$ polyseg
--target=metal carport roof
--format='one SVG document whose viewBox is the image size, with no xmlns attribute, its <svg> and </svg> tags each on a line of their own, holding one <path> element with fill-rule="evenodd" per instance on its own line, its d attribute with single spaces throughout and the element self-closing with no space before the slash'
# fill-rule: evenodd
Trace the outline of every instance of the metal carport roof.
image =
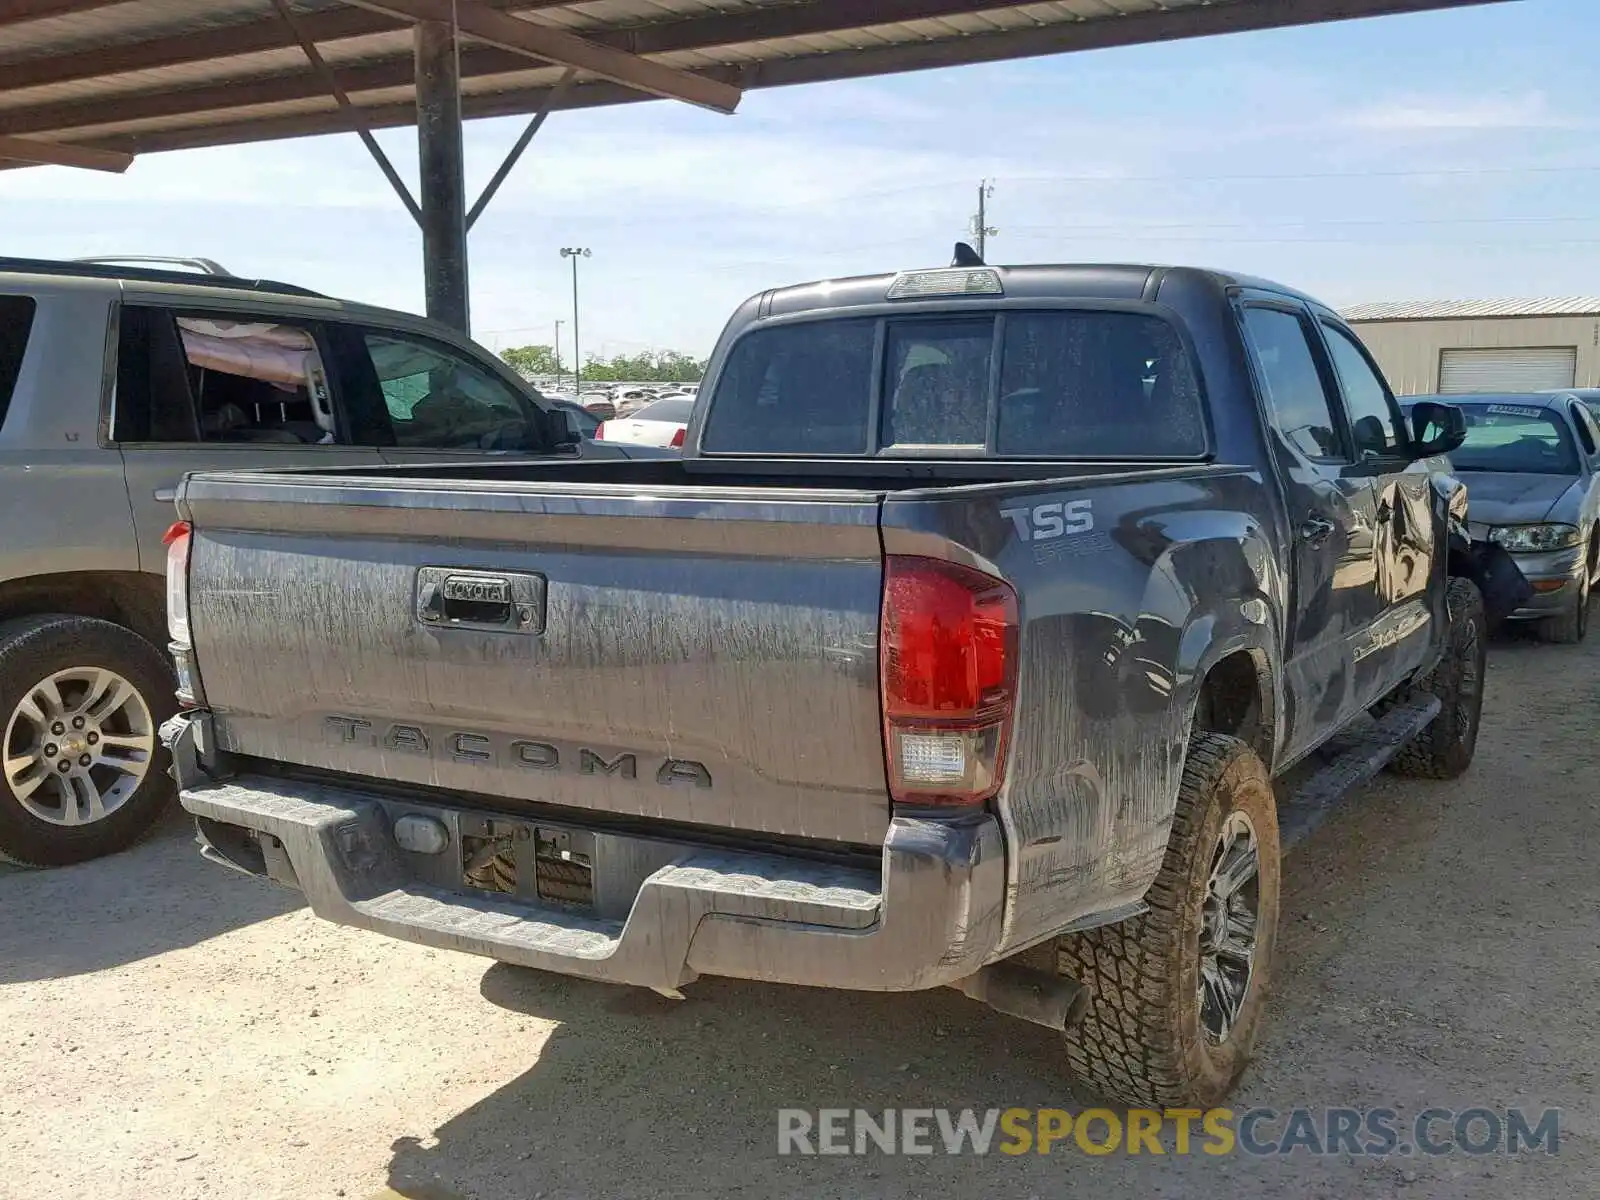
<svg viewBox="0 0 1600 1200">
<path fill-rule="evenodd" d="M 121 172 L 141 153 L 343 131 L 358 134 L 421 228 L 428 313 L 465 331 L 468 326 L 467 232 L 551 111 L 666 97 L 732 113 L 744 90 L 1183 38 L 1495 2 L 1491 0 L 627 0 L 0 0 L 0 167 L 49 163 Z M 475 204 L 465 200 L 461 126 L 464 118 L 533 113 L 530 123 Z M 412 124 L 418 127 L 420 192 L 414 197 L 372 135 L 372 128 Z"/>
<path fill-rule="evenodd" d="M 417 120 L 413 27 L 419 20 L 455 21 L 460 33 L 460 109 L 470 118 L 582 107 L 671 95 L 730 112 L 741 90 L 1482 3 L 1494 0 L 1059 0 L 1023 3 L 994 0 L 204 0 L 0 0 L 0 158 L 115 168 L 117 159 L 85 154 L 84 149 L 137 153 L 348 130 L 411 124 Z M 335 97 L 334 81 L 359 113 L 354 118 Z M 569 66 L 577 71 L 559 96 L 551 96 Z M 307 57 L 311 42 L 331 72 Z"/>
</svg>

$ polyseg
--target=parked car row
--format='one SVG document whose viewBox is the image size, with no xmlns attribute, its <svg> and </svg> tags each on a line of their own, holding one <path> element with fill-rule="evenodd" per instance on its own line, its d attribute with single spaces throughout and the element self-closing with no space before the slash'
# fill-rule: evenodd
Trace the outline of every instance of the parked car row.
<svg viewBox="0 0 1600 1200">
<path fill-rule="evenodd" d="M 666 398 L 693 398 L 699 387 L 698 383 L 643 385 L 627 384 L 604 387 L 586 387 L 578 397 L 563 391 L 557 386 L 548 386 L 539 388 L 543 395 L 553 400 L 575 404 L 581 407 L 601 421 L 607 421 L 619 416 L 630 416 L 644 406 Z"/>
</svg>

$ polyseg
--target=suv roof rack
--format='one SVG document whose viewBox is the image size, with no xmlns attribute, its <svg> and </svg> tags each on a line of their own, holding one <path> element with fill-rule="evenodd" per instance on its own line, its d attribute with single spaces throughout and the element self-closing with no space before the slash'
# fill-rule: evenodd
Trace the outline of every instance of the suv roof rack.
<svg viewBox="0 0 1600 1200">
<path fill-rule="evenodd" d="M 232 276 L 233 274 L 214 260 L 202 257 L 180 257 L 133 255 L 117 255 L 113 256 L 88 256 L 69 260 L 78 263 L 107 265 L 130 264 L 163 264 L 188 268 L 202 274 L 220 276 Z"/>
<path fill-rule="evenodd" d="M 201 272 L 143 266 L 118 266 L 107 260 L 53 260 L 0 257 L 0 273 L 19 273 L 87 278 L 122 279 L 232 288 L 278 294 L 327 299 L 324 294 L 297 285 L 265 279 L 249 279 L 206 271 L 202 267 Z M 160 259 L 151 261 L 202 263 L 210 260 Z M 128 258 L 117 258 L 114 263 L 129 262 Z"/>
</svg>

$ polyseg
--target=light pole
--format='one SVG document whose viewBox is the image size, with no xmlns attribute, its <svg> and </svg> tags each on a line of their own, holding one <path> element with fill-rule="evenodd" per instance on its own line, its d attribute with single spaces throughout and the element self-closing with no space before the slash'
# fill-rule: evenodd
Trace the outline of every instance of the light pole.
<svg viewBox="0 0 1600 1200">
<path fill-rule="evenodd" d="M 561 355 L 561 328 L 565 321 L 558 319 L 554 321 L 555 334 L 553 348 L 555 362 L 556 384 L 557 388 L 561 387 L 562 378 Z"/>
<path fill-rule="evenodd" d="M 581 394 L 581 349 L 579 341 L 579 316 L 578 259 L 592 256 L 591 249 L 584 247 L 563 247 L 560 252 L 563 258 L 570 258 L 572 265 L 573 296 L 574 358 L 574 392 Z"/>
</svg>

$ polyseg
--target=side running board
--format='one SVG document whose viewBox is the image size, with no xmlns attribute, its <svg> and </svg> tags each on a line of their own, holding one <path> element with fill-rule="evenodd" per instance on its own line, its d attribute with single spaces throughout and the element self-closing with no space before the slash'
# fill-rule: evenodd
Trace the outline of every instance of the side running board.
<svg viewBox="0 0 1600 1200">
<path fill-rule="evenodd" d="M 1280 849 L 1287 850 L 1318 828 L 1345 794 L 1372 779 L 1396 754 L 1437 716 L 1442 707 L 1437 697 L 1424 696 L 1392 710 L 1350 738 L 1339 741 L 1337 756 L 1278 805 Z"/>
</svg>

